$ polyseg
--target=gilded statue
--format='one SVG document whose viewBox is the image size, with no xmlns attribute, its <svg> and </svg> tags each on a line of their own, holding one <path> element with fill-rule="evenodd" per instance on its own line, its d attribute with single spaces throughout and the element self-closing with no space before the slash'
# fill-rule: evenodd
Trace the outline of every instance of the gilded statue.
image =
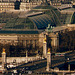
<svg viewBox="0 0 75 75">
<path fill-rule="evenodd" d="M 46 42 L 46 38 L 44 38 L 44 44 Z"/>
<path fill-rule="evenodd" d="M 48 52 L 49 54 L 51 50 L 49 49 L 51 48 L 48 48 Z"/>
<path fill-rule="evenodd" d="M 5 53 L 5 48 L 3 48 L 3 53 Z"/>
</svg>

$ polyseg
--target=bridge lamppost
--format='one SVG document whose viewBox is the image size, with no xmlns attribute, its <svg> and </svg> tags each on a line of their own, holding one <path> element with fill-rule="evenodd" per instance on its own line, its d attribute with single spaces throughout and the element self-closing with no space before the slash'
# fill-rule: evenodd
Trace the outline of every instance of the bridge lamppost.
<svg viewBox="0 0 75 75">
<path fill-rule="evenodd" d="M 51 62 L 52 58 L 51 60 L 51 52 L 50 48 L 48 48 L 47 57 L 47 67 L 46 71 L 49 71 L 51 68 L 52 67 Z"/>
<path fill-rule="evenodd" d="M 3 74 L 6 70 L 6 53 L 4 48 L 3 47 L 2 58 L 2 72 Z"/>
<path fill-rule="evenodd" d="M 47 42 L 46 35 L 44 35 L 43 44 L 43 57 L 47 58 Z"/>
</svg>

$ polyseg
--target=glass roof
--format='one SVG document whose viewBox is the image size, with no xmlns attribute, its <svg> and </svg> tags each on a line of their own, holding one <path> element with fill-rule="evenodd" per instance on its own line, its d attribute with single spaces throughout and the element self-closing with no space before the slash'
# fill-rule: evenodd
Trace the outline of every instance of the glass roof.
<svg viewBox="0 0 75 75">
<path fill-rule="evenodd" d="M 41 5 L 36 7 L 30 11 L 26 13 L 22 12 L 15 13 L 11 12 L 13 13 L 7 13 L 3 12 L 5 13 L 0 13 L 0 23 L 6 23 L 6 24 L 3 29 L 33 29 L 31 30 L 36 29 L 43 29 L 41 30 L 46 29 L 47 26 L 48 28 L 48 24 L 52 25 L 53 26 L 57 26 L 62 24 L 63 23 L 67 24 L 68 23 L 71 21 L 72 17 L 73 14 L 69 15 L 68 13 L 65 17 L 65 15 L 61 15 L 61 13 L 55 8 L 49 5 Z M 24 17 L 18 17 L 20 16 L 22 16 Z M 27 16 L 28 17 L 25 17 L 23 16 Z"/>
<path fill-rule="evenodd" d="M 51 21 L 49 17 L 47 16 L 49 15 L 43 14 L 42 15 L 32 16 L 34 17 L 29 17 L 29 19 L 33 21 L 39 30 L 40 29 L 44 29 L 49 25 L 47 24 L 51 24 Z"/>
<path fill-rule="evenodd" d="M 33 22 L 32 22 L 27 18 L 14 18 L 10 20 L 9 20 L 6 24 L 4 28 L 5 29 L 34 29 L 34 25 Z M 36 29 L 36 28 L 35 27 L 35 29 Z"/>
<path fill-rule="evenodd" d="M 47 14 L 41 14 L 39 15 L 35 15 L 30 17 L 24 18 L 17 18 L 19 17 L 15 18 L 11 18 L 6 24 L 4 28 L 5 29 L 44 29 L 49 25 L 47 24 L 51 24 L 51 20 Z"/>
</svg>

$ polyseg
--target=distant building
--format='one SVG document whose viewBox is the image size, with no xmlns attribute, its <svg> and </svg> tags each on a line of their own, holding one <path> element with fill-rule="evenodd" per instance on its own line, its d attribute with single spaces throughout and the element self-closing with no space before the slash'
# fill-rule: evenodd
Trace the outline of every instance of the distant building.
<svg viewBox="0 0 75 75">
<path fill-rule="evenodd" d="M 14 10 L 14 6 L 15 8 L 14 3 L 10 2 L 12 3 L 6 2 L 1 2 L 0 5 L 0 12 L 2 12 Z"/>
<path fill-rule="evenodd" d="M 0 12 L 11 11 L 12 10 L 16 10 L 16 9 L 21 11 L 25 11 L 30 10 L 34 7 L 41 5 L 43 3 L 47 3 L 54 6 L 61 6 L 63 4 L 73 4 L 74 6 L 74 0 L 36 0 L 38 1 L 34 0 L 0 0 Z"/>
<path fill-rule="evenodd" d="M 50 4 L 54 6 L 60 6 L 61 4 L 61 0 L 52 0 L 50 1 L 51 3 Z"/>
<path fill-rule="evenodd" d="M 56 6 L 61 6 L 63 4 L 71 4 L 73 0 L 51 0 L 50 3 L 51 5 Z"/>
<path fill-rule="evenodd" d="M 17 9 L 22 11 L 23 10 L 24 11 L 32 9 L 32 8 L 37 6 L 41 4 L 43 2 L 41 0 L 37 1 L 33 0 L 29 1 L 31 0 L 22 0 L 24 1 L 16 0 L 0 0 L 0 12 L 11 11 L 12 10 L 16 10 Z"/>
<path fill-rule="evenodd" d="M 20 10 L 26 11 L 27 10 L 31 10 L 32 8 L 37 6 L 41 4 L 41 2 L 37 1 L 39 2 L 26 2 L 28 3 L 24 2 L 21 2 L 20 6 Z"/>
</svg>

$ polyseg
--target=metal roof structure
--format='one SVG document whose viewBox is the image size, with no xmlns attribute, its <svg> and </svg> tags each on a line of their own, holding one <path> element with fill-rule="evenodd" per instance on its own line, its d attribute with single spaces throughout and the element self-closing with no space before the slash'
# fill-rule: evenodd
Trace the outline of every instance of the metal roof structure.
<svg viewBox="0 0 75 75">
<path fill-rule="evenodd" d="M 26 31 L 30 30 L 28 31 L 32 30 L 30 31 L 36 30 L 34 31 L 39 30 L 45 30 L 48 26 L 49 23 L 50 25 L 55 27 L 56 26 L 61 26 L 61 24 L 67 24 L 71 23 L 72 18 L 73 19 L 72 15 L 73 17 L 73 13 L 71 14 L 62 14 L 58 11 L 59 10 L 49 5 L 41 5 L 36 7 L 30 11 L 26 13 L 25 11 L 25 13 L 23 12 L 14 13 L 14 12 L 9 13 L 5 12 L 4 13 L 0 13 L 0 23 L 6 23 L 6 25 L 1 29 L 4 30 L 11 30 L 16 31 L 14 30 L 23 31 L 24 31 L 28 30 Z"/>
<path fill-rule="evenodd" d="M 43 15 L 39 15 L 31 17 L 28 18 L 31 19 L 37 27 L 39 29 L 46 29 L 47 26 L 48 28 L 48 24 L 51 24 L 51 20 L 48 15 L 44 14 Z"/>
</svg>

